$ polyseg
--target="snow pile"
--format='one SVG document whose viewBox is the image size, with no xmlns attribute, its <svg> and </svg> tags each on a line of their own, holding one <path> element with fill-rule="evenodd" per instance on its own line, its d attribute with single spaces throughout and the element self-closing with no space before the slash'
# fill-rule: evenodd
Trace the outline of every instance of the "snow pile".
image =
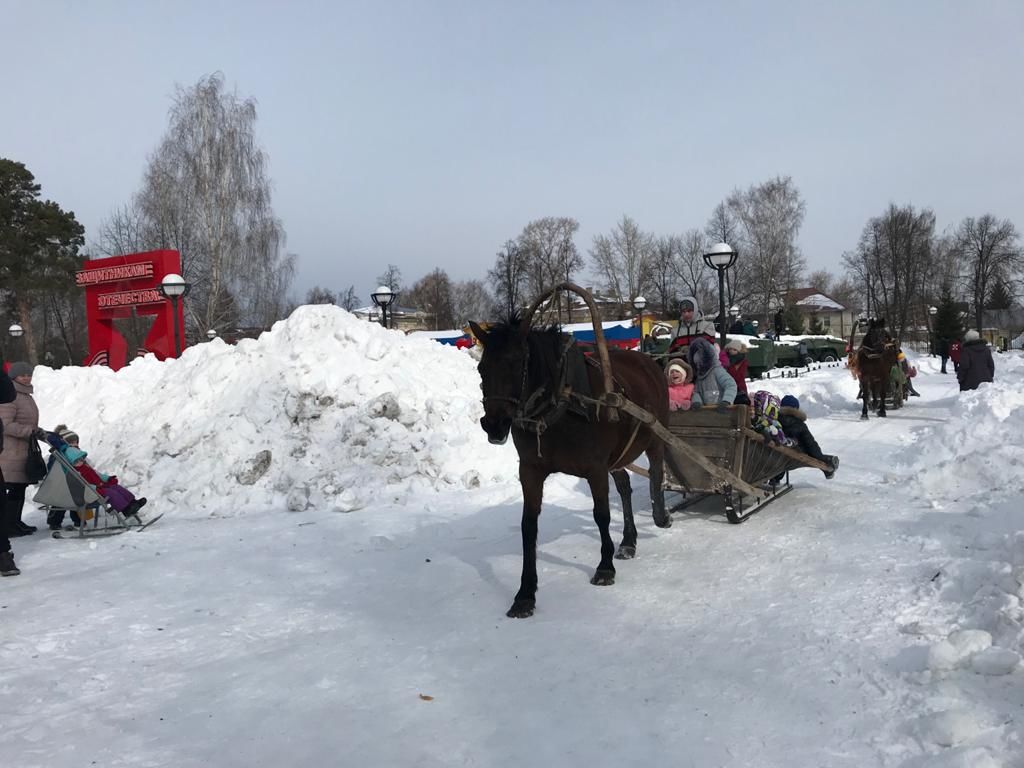
<svg viewBox="0 0 1024 768">
<path fill-rule="evenodd" d="M 978 390 L 959 393 L 949 421 L 920 431 L 914 449 L 915 454 L 906 473 L 920 493 L 942 502 L 1003 495 L 1020 496 L 1024 491 L 1024 431 L 1020 426 L 1024 421 L 1024 391 L 1019 384 L 1024 371 L 1024 358 L 1017 355 L 996 355 L 995 382 L 982 385 Z"/>
<path fill-rule="evenodd" d="M 217 340 L 187 349 L 180 360 L 162 362 L 147 357 L 116 373 L 106 368 L 37 369 L 34 384 L 44 429 L 64 422 L 76 430 L 96 467 L 119 476 L 125 484 L 181 516 L 228 515 L 265 508 L 352 510 L 374 503 L 413 501 L 423 492 L 514 480 L 517 466 L 514 448 L 489 445 L 478 423 L 482 411 L 476 361 L 469 355 L 426 339 L 414 339 L 358 319 L 335 306 L 305 306 L 257 340 L 244 340 L 234 347 Z"/>
</svg>

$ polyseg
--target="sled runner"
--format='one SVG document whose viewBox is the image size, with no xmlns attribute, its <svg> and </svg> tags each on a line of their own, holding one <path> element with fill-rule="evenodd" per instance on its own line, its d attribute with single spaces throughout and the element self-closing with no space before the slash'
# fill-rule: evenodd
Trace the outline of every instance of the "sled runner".
<svg viewBox="0 0 1024 768">
<path fill-rule="evenodd" d="M 58 450 L 52 453 L 55 461 L 50 470 L 38 487 L 33 500 L 50 511 L 61 510 L 75 512 L 81 521 L 77 532 L 54 531 L 52 537 L 57 538 L 89 538 L 118 535 L 129 530 L 141 531 L 156 522 L 163 515 L 159 515 L 144 521 L 136 514 L 127 516 L 118 511 L 95 488 L 83 478 Z"/>
</svg>

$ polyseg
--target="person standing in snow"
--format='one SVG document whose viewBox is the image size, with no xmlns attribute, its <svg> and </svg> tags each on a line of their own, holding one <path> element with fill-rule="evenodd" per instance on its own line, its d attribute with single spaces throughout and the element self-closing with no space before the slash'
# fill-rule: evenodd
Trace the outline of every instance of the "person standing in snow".
<svg viewBox="0 0 1024 768">
<path fill-rule="evenodd" d="M 797 444 L 801 450 L 809 456 L 831 467 L 831 470 L 824 471 L 825 477 L 831 480 L 839 464 L 838 456 L 824 454 L 806 423 L 807 416 L 800 408 L 799 400 L 794 395 L 786 395 L 781 399 L 779 421 L 786 436 Z"/>
<path fill-rule="evenodd" d="M 44 439 L 46 434 L 38 426 L 38 409 L 32 395 L 32 377 L 34 366 L 26 362 L 14 362 L 9 369 L 9 376 L 13 380 L 16 397 L 14 401 L 0 405 L 0 418 L 3 422 L 5 432 L 3 449 L 0 453 L 0 465 L 4 478 L 5 501 L 3 509 L 3 522 L 8 538 L 30 535 L 36 531 L 36 527 L 26 524 L 21 519 L 26 490 L 30 482 L 26 469 L 30 447 L 30 441 Z"/>
<path fill-rule="evenodd" d="M 960 364 L 962 348 L 962 342 L 958 339 L 953 339 L 949 345 L 949 357 L 954 366 L 954 372 L 958 374 Z"/>
<path fill-rule="evenodd" d="M 980 338 L 980 334 L 975 330 L 969 330 L 965 335 L 964 341 L 961 352 L 957 375 L 961 391 L 976 390 L 982 382 L 992 382 L 994 378 L 994 363 L 992 355 L 986 341 Z"/>
<path fill-rule="evenodd" d="M 0 576 L 13 576 L 21 574 L 15 562 L 9 538 L 6 534 L 5 517 L 2 504 L 0 507 Z M 0 404 L 12 403 L 17 398 L 17 392 L 12 381 L 5 370 L 0 370 Z M 2 453 L 3 443 L 3 423 L 0 419 L 0 453 Z M 2 471 L 0 467 L 0 488 L 5 485 Z"/>
<path fill-rule="evenodd" d="M 942 338 L 938 340 L 937 351 L 941 361 L 941 367 L 940 371 L 943 375 L 947 373 L 947 363 L 949 358 L 950 344 L 948 339 Z"/>
<path fill-rule="evenodd" d="M 689 343 L 687 352 L 690 364 L 694 373 L 694 390 L 691 402 L 693 407 L 717 404 L 720 411 L 724 412 L 727 407 L 733 403 L 737 393 L 737 384 L 721 365 L 712 343 L 702 337 L 696 337 Z"/>
</svg>

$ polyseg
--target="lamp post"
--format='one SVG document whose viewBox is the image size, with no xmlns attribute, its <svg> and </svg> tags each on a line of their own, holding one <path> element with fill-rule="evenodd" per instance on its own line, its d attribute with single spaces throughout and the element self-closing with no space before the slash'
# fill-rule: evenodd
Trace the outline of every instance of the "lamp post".
<svg viewBox="0 0 1024 768">
<path fill-rule="evenodd" d="M 23 327 L 16 323 L 14 323 L 9 327 L 8 332 L 12 339 L 16 340 L 22 337 L 24 333 Z M 17 355 L 18 351 L 19 343 L 15 341 L 12 348 L 12 356 Z"/>
<path fill-rule="evenodd" d="M 930 356 L 935 357 L 934 327 L 935 317 L 938 311 L 937 306 L 930 306 L 928 309 L 928 314 L 930 318 L 928 329 Z"/>
<path fill-rule="evenodd" d="M 209 341 L 214 340 L 218 336 L 218 332 L 214 329 L 210 328 L 206 333 L 206 335 Z"/>
<path fill-rule="evenodd" d="M 640 341 L 640 347 L 641 351 L 644 351 L 643 314 L 643 311 L 647 305 L 647 301 L 645 297 L 641 295 L 637 295 L 632 302 L 633 306 L 638 313 L 637 320 L 637 324 L 639 329 Z"/>
<path fill-rule="evenodd" d="M 723 349 L 726 343 L 725 287 L 724 283 L 726 270 L 735 264 L 738 253 L 723 241 L 712 246 L 710 250 L 703 255 L 705 263 L 718 272 L 719 290 L 720 343 Z"/>
<path fill-rule="evenodd" d="M 180 274 L 171 273 L 164 276 L 158 289 L 161 294 L 170 300 L 172 308 L 172 322 L 174 329 L 175 357 L 180 357 L 182 351 L 179 324 L 178 304 L 179 300 L 188 295 L 191 287 Z"/>
<path fill-rule="evenodd" d="M 388 319 L 389 309 L 396 299 L 398 294 L 394 292 L 387 286 L 381 285 L 371 295 L 372 302 L 381 310 L 381 318 L 380 322 L 383 327 L 388 328 L 389 324 Z"/>
</svg>

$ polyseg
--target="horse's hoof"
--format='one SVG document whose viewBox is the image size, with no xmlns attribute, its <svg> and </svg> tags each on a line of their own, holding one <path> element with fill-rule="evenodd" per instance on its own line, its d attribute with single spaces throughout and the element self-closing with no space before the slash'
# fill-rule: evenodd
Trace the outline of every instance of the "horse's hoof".
<svg viewBox="0 0 1024 768">
<path fill-rule="evenodd" d="M 621 545 L 618 549 L 615 555 L 616 559 L 625 560 L 634 558 L 636 554 L 636 546 Z"/>
<path fill-rule="evenodd" d="M 869 419 L 868 415 L 861 415 L 860 419 L 863 420 L 867 420 Z"/>
<path fill-rule="evenodd" d="M 600 586 L 609 586 L 614 584 L 615 580 L 615 571 L 602 571 L 598 570 L 590 581 L 591 585 Z"/>
<path fill-rule="evenodd" d="M 887 417 L 887 413 L 885 412 L 880 412 L 876 415 L 883 418 Z"/>
<path fill-rule="evenodd" d="M 534 614 L 535 608 L 535 601 L 520 601 L 516 600 L 506 614 L 507 617 L 514 618 L 529 618 Z"/>
<path fill-rule="evenodd" d="M 672 521 L 671 517 L 667 514 L 662 518 L 655 516 L 654 521 L 655 525 L 660 528 L 666 529 L 672 527 Z"/>
</svg>

